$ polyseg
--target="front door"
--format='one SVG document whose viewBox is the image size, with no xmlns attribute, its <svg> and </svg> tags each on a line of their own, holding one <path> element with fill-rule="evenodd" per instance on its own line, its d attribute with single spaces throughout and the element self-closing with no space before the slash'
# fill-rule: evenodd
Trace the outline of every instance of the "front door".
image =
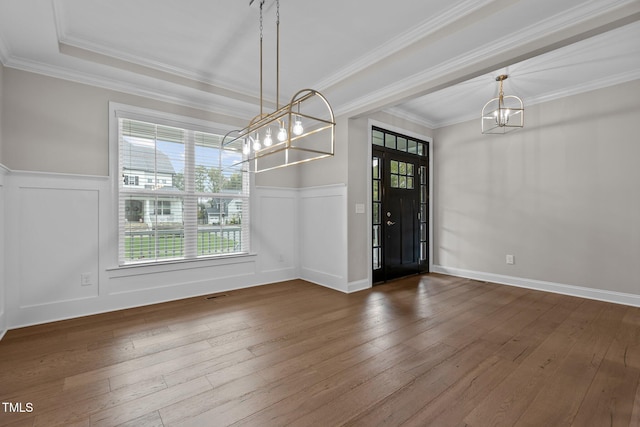
<svg viewBox="0 0 640 427">
<path fill-rule="evenodd" d="M 373 277 L 374 283 L 418 273 L 427 270 L 426 254 L 427 202 L 426 198 L 427 180 L 427 162 L 425 156 L 414 155 L 380 147 L 373 148 L 373 238 L 374 266 Z"/>
</svg>

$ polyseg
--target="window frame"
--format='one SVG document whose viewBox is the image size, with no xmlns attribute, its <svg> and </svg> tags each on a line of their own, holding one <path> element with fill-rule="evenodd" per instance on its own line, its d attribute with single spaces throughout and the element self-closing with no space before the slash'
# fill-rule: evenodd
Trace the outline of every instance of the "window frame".
<svg viewBox="0 0 640 427">
<path fill-rule="evenodd" d="M 241 228 L 243 247 L 241 251 L 200 255 L 198 247 L 197 216 L 198 210 L 197 203 L 203 197 L 220 197 L 222 194 L 210 192 L 202 193 L 193 189 L 183 192 L 183 200 L 187 197 L 195 199 L 196 206 L 194 210 L 196 217 L 191 219 L 196 225 L 195 240 L 190 244 L 197 249 L 189 254 L 185 253 L 177 257 L 140 260 L 128 260 L 122 257 L 123 224 L 125 220 L 125 214 L 121 215 L 120 181 L 121 177 L 120 162 L 120 119 L 128 119 L 152 123 L 157 125 L 175 127 L 195 132 L 202 132 L 223 135 L 234 128 L 228 125 L 160 111 L 113 102 L 109 102 L 109 174 L 112 191 L 111 195 L 114 230 L 117 234 L 117 244 L 111 255 L 114 264 L 119 268 L 127 268 L 139 266 L 149 266 L 188 262 L 210 261 L 225 258 L 233 258 L 251 256 L 256 255 L 251 252 L 251 210 L 254 181 L 253 174 L 246 172 L 242 193 L 232 195 L 224 194 L 223 197 L 245 200 L 249 214 L 242 221 Z M 159 191 L 157 200 L 162 200 L 165 195 Z M 126 190 L 124 194 L 131 194 L 130 189 L 124 186 Z M 183 230 L 188 226 L 183 222 Z M 141 190 L 141 194 L 149 190 Z M 188 142 L 195 145 L 195 141 Z M 196 167 L 195 162 L 191 168 Z"/>
</svg>

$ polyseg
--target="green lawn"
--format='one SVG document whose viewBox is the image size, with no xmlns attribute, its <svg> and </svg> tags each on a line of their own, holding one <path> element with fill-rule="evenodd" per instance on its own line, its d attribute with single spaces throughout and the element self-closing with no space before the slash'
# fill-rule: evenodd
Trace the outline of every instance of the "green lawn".
<svg viewBox="0 0 640 427">
<path fill-rule="evenodd" d="M 168 233 L 164 231 L 156 237 L 150 234 L 138 234 L 125 236 L 125 259 L 130 261 L 132 260 L 151 259 L 174 258 L 184 256 L 184 237 L 178 233 Z M 209 255 L 234 252 L 236 251 L 236 240 L 221 236 L 220 233 L 201 233 L 198 234 L 197 247 L 197 255 Z"/>
</svg>

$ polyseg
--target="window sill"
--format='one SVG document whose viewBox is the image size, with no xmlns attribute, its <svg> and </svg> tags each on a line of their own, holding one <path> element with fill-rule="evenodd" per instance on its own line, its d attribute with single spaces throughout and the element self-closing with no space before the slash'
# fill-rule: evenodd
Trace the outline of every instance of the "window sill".
<svg viewBox="0 0 640 427">
<path fill-rule="evenodd" d="M 170 260 L 154 262 L 129 264 L 108 268 L 106 270 L 111 278 L 123 277 L 183 270 L 190 270 L 200 268 L 207 268 L 226 265 L 247 263 L 255 261 L 257 254 L 253 253 L 237 254 L 221 255 L 213 257 L 190 259 Z"/>
</svg>

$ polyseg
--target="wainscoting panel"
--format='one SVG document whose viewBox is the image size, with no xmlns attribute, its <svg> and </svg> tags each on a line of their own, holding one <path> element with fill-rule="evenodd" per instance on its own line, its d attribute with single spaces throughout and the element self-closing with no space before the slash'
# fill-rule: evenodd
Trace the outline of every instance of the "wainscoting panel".
<svg viewBox="0 0 640 427">
<path fill-rule="evenodd" d="M 300 257 L 300 277 L 305 280 L 348 293 L 347 278 L 347 228 L 346 187 L 342 185 L 300 189 L 300 233 L 299 237 Z"/>
<path fill-rule="evenodd" d="M 98 241 L 99 226 L 98 197 L 98 190 L 35 188 L 23 187 L 18 189 L 20 215 L 17 227 L 20 237 L 18 243 L 19 263 L 20 307 L 25 307 L 97 297 L 98 293 L 99 262 Z"/>
<path fill-rule="evenodd" d="M 288 279 L 298 277 L 297 265 L 298 261 L 297 255 L 298 251 L 297 237 L 298 223 L 298 189 L 286 188 L 277 188 L 259 187 L 255 189 L 254 217 L 252 235 L 252 250 L 259 254 L 260 269 L 261 273 L 269 276 L 282 275 Z"/>
<path fill-rule="evenodd" d="M 251 255 L 152 265 L 118 267 L 117 262 L 117 236 L 116 201 L 109 178 L 73 175 L 8 171 L 0 190 L 5 209 L 4 221 L 6 233 L 4 255 L 6 271 L 3 277 L 5 311 L 0 314 L 7 329 L 190 297 L 209 294 L 299 278 L 301 259 L 307 260 L 305 272 L 310 279 L 322 285 L 346 291 L 346 246 L 343 208 L 345 188 L 303 190 L 287 188 L 256 188 L 252 195 L 252 230 Z M 309 217 L 300 223 L 301 202 Z M 300 240 L 314 239 L 301 253 Z"/>
</svg>

